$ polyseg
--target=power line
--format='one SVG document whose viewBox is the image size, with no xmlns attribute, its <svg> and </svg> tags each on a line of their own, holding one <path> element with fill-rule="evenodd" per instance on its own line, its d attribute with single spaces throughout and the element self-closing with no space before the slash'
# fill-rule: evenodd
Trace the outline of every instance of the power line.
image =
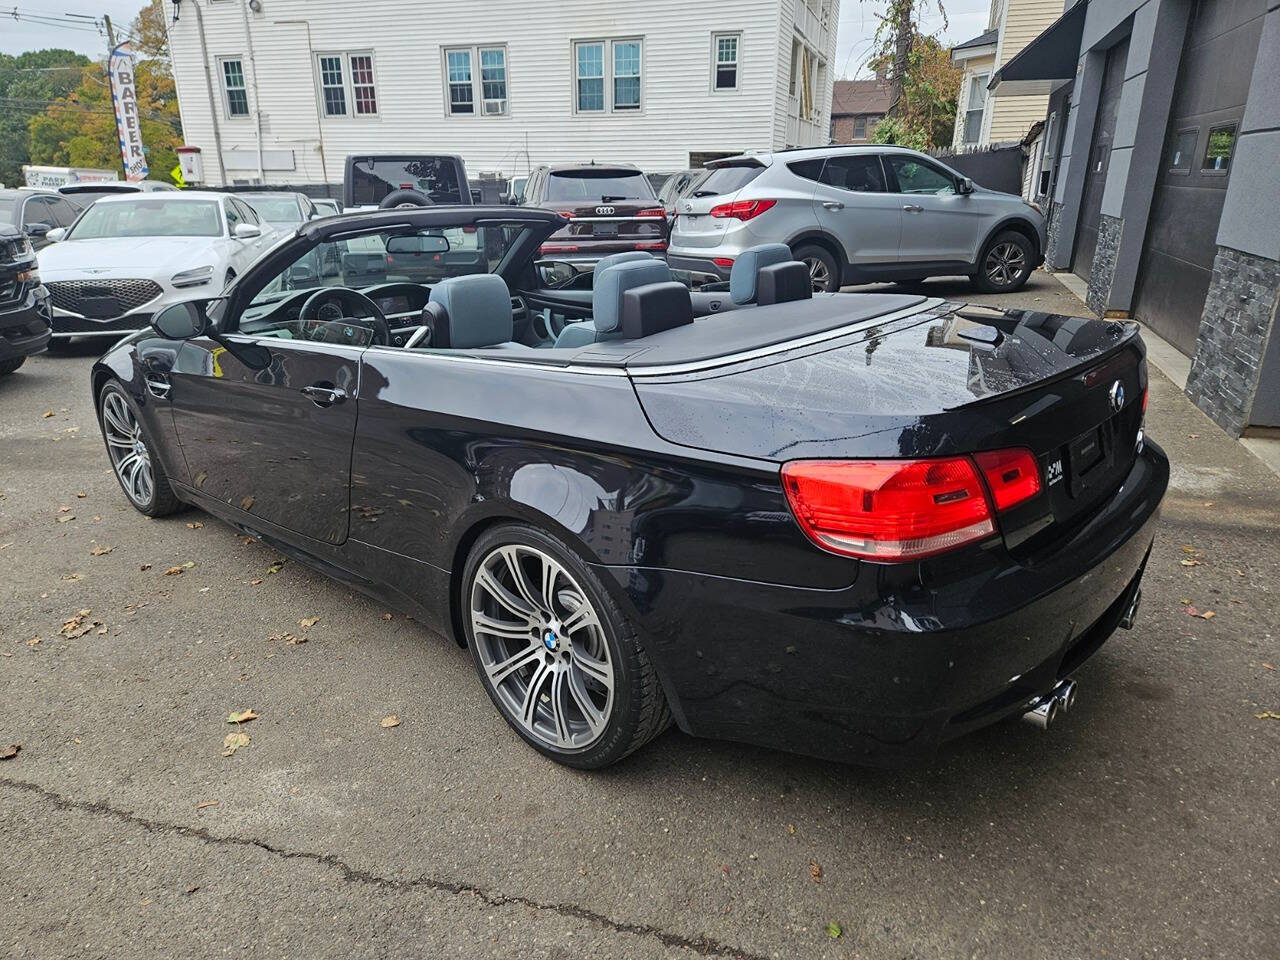
<svg viewBox="0 0 1280 960">
<path fill-rule="evenodd" d="M 19 14 L 16 8 L 4 15 L 18 22 L 25 22 L 42 26 L 49 26 L 81 32 L 91 32 L 101 35 L 101 30 L 91 26 L 83 26 L 63 19 L 26 14 Z"/>
</svg>

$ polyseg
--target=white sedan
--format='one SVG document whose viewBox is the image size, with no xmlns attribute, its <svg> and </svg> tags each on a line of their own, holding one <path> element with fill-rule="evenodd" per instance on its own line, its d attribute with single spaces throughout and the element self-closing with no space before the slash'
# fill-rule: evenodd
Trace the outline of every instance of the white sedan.
<svg viewBox="0 0 1280 960">
<path fill-rule="evenodd" d="M 39 257 L 41 274 L 53 302 L 53 341 L 85 336 L 118 338 L 125 332 L 147 326 L 154 313 L 171 303 L 205 295 L 215 297 L 280 237 L 247 204 L 230 194 L 190 191 L 123 195 L 98 199 L 67 229 L 50 231 L 49 239 L 58 241 L 43 249 Z"/>
</svg>

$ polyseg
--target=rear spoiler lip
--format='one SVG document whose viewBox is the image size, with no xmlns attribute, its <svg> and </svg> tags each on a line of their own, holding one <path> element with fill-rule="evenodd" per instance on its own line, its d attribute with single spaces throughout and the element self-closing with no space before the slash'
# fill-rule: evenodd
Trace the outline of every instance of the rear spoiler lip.
<svg viewBox="0 0 1280 960">
<path fill-rule="evenodd" d="M 1007 391 L 978 398 L 955 406 L 942 408 L 944 413 L 975 408 L 994 402 L 999 402 L 1025 395 L 1079 375 L 1091 368 L 1102 366 L 1123 352 L 1136 346 L 1141 360 L 1146 360 L 1146 347 L 1141 337 L 1139 324 L 1132 321 L 1114 321 L 1125 325 L 1128 329 L 1127 336 L 1104 351 L 1065 367 L 1060 371 L 1043 379 Z"/>
</svg>

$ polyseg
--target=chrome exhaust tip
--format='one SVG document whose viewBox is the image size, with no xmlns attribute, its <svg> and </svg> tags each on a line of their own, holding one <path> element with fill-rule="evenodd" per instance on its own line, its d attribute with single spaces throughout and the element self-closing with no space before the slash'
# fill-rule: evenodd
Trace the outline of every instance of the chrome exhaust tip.
<svg viewBox="0 0 1280 960">
<path fill-rule="evenodd" d="M 1056 697 L 1059 703 L 1060 712 L 1067 713 L 1074 705 L 1078 686 L 1077 682 L 1071 679 L 1065 679 L 1049 694 Z"/>
<path fill-rule="evenodd" d="M 1047 730 L 1056 719 L 1060 708 L 1058 699 L 1051 693 L 1032 702 L 1031 706 L 1022 715 L 1022 719 L 1041 730 Z"/>
</svg>

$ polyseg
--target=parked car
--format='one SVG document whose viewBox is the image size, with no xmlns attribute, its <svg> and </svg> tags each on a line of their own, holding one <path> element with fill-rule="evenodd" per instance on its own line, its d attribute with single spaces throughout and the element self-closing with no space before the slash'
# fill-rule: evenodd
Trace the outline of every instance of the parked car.
<svg viewBox="0 0 1280 960">
<path fill-rule="evenodd" d="M 337 200 L 330 198 L 312 198 L 311 202 L 317 213 L 323 216 L 329 216 L 341 214 L 342 210 L 341 204 Z"/>
<path fill-rule="evenodd" d="M 663 252 L 667 246 L 667 226 L 665 212 L 656 197 L 647 177 L 633 164 L 587 164 L 541 165 L 532 171 L 525 187 L 523 205 L 553 210 L 571 220 L 542 245 L 541 254 L 586 270 L 602 257 L 613 253 L 638 250 Z"/>
<path fill-rule="evenodd" d="M 300 192 L 272 191 L 270 192 L 244 192 L 235 194 L 256 212 L 261 220 L 280 232 L 289 232 L 295 229 L 301 224 L 319 215 L 312 200 Z"/>
<path fill-rule="evenodd" d="M 57 228 L 70 226 L 79 214 L 79 209 L 53 191 L 29 188 L 14 189 L 0 189 L 0 222 L 14 226 L 24 234 L 35 250 L 40 250 L 50 242 L 49 233 Z"/>
<path fill-rule="evenodd" d="M 1072 674 L 1118 626 L 1131 625 L 1170 467 L 1164 453 L 1143 435 L 1146 357 L 1136 324 L 956 304 L 912 294 L 811 294 L 807 269 L 778 244 L 744 252 L 729 280 L 735 311 L 694 319 L 689 292 L 659 259 L 632 252 L 601 264 L 571 346 L 530 347 L 530 305 L 552 300 L 536 251 L 564 222 L 558 214 L 534 208 L 437 206 L 313 220 L 245 272 L 225 297 L 171 305 L 93 364 L 92 389 L 111 464 L 131 505 L 153 517 L 192 503 L 467 645 L 487 694 L 517 734 L 545 755 L 575 767 L 604 767 L 676 723 L 685 731 L 847 760 L 895 763 L 1009 715 L 1051 720 L 1074 700 Z M 504 250 L 480 275 L 449 275 L 430 285 L 347 282 L 315 289 L 289 289 L 290 268 L 325 247 L 366 239 L 381 247 L 451 231 L 493 232 Z"/>
<path fill-rule="evenodd" d="M 142 193 L 163 192 L 176 192 L 178 188 L 171 184 L 160 181 L 145 180 L 136 182 L 116 181 L 103 181 L 68 184 L 57 188 L 57 192 L 66 197 L 81 210 L 102 197 Z"/>
<path fill-rule="evenodd" d="M 59 240 L 41 253 L 42 275 L 53 302 L 54 343 L 81 336 L 113 337 L 146 326 L 154 312 L 167 304 L 197 294 L 216 295 L 253 262 L 276 237 L 275 231 L 262 224 L 252 208 L 234 195 L 209 192 L 186 192 L 133 194 L 101 198 L 85 211 L 68 233 L 60 229 L 50 232 L 50 240 Z"/>
<path fill-rule="evenodd" d="M 22 366 L 27 357 L 42 352 L 49 343 L 51 331 L 48 294 L 41 284 L 35 252 L 27 237 L 15 227 L 6 223 L 0 223 L 0 376 L 11 374 Z"/>
<path fill-rule="evenodd" d="M 695 185 L 707 172 L 705 168 L 681 170 L 667 178 L 658 192 L 658 199 L 666 212 L 669 221 L 673 221 L 676 214 L 676 205 L 679 199 L 691 192 Z"/>
<path fill-rule="evenodd" d="M 462 158 L 456 155 L 432 154 L 349 155 L 345 161 L 343 209 L 362 207 L 396 207 L 441 204 L 472 204 L 472 194 Z"/>
<path fill-rule="evenodd" d="M 982 292 L 1011 292 L 1020 288 L 1044 258 L 1045 223 L 1038 208 L 1013 195 L 988 190 L 925 154 L 894 146 L 869 145 L 816 148 L 744 155 L 708 163 L 711 173 L 679 202 L 668 257 L 672 266 L 706 278 L 725 279 L 739 252 L 767 240 L 785 243 L 809 266 L 815 290 L 834 291 L 847 284 L 881 281 L 915 282 L 931 276 L 966 275 Z"/>
</svg>

